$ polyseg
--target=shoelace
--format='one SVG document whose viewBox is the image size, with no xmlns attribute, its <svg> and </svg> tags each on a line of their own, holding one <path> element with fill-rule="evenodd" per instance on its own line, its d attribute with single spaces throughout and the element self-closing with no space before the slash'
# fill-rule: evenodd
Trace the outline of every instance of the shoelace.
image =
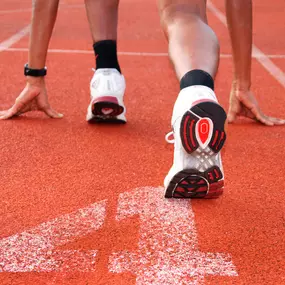
<svg viewBox="0 0 285 285">
<path fill-rule="evenodd" d="M 175 132 L 171 131 L 170 132 L 166 134 L 165 139 L 167 143 L 174 144 L 174 140 L 175 142 L 174 137 L 174 133 Z M 174 138 L 170 139 L 171 135 L 173 137 Z"/>
</svg>

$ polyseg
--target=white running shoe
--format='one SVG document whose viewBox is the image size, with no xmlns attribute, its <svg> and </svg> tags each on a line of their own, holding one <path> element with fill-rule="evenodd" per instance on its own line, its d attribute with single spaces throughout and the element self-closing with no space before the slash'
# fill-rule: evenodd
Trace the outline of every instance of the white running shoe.
<svg viewBox="0 0 285 285">
<path fill-rule="evenodd" d="M 164 184 L 166 191 L 165 198 L 215 198 L 219 196 L 223 193 L 224 177 L 220 151 L 224 144 L 226 137 L 224 128 L 226 120 L 226 113 L 218 103 L 215 93 L 210 88 L 203 86 L 191 86 L 181 90 L 175 103 L 171 122 L 172 124 L 174 139 L 174 159 L 173 164 L 167 176 L 165 177 Z"/>
<path fill-rule="evenodd" d="M 91 101 L 88 107 L 87 113 L 86 120 L 91 123 L 103 122 L 116 123 L 126 123 L 126 119 L 125 115 L 126 111 L 126 108 L 123 101 L 123 97 L 126 89 L 126 84 L 124 76 L 116 69 L 109 69 L 100 69 L 96 70 L 90 84 Z"/>
</svg>

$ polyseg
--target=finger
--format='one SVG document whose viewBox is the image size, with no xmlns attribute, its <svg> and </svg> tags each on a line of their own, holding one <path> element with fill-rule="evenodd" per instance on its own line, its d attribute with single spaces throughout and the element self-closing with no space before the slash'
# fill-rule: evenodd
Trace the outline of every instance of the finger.
<svg viewBox="0 0 285 285">
<path fill-rule="evenodd" d="M 249 107 L 250 112 L 254 115 L 255 119 L 261 123 L 268 126 L 272 126 L 275 124 L 269 120 L 263 113 L 260 109 L 254 106 L 253 105 L 250 109 Z"/>
<path fill-rule="evenodd" d="M 11 108 L 6 110 L 0 111 L 0 117 L 7 115 L 8 112 L 10 112 Z"/>
<path fill-rule="evenodd" d="M 10 118 L 17 115 L 17 114 L 21 114 L 26 112 L 29 111 L 29 106 L 26 106 L 26 104 L 24 102 L 16 100 L 16 102 L 7 112 L 7 116 L 9 116 L 9 118 Z"/>
<path fill-rule="evenodd" d="M 274 123 L 268 119 L 264 117 L 259 117 L 261 118 L 256 117 L 256 121 L 263 124 L 267 126 L 274 126 Z"/>
<path fill-rule="evenodd" d="M 228 113 L 227 117 L 228 123 L 232 123 L 236 120 L 237 116 L 237 113 L 231 110 L 229 110 Z"/>
<path fill-rule="evenodd" d="M 262 113 L 260 114 L 258 115 L 260 116 L 257 116 L 258 121 L 262 123 L 267 126 L 273 126 L 278 122 L 273 120 L 272 121 L 273 117 L 271 120 L 271 118 L 267 116 Z"/>
<path fill-rule="evenodd" d="M 3 120 L 11 118 L 16 115 L 16 111 L 12 109 L 14 108 L 13 107 L 8 110 L 4 111 L 5 112 L 0 115 L 0 119 Z"/>
<path fill-rule="evenodd" d="M 4 111 L 1 112 L 0 116 L 0 120 L 3 120 L 11 118 L 13 116 L 13 112 L 12 114 L 11 109 Z"/>
<path fill-rule="evenodd" d="M 0 120 L 4 120 L 5 118 L 5 116 L 8 110 L 4 110 L 6 111 L 1 111 L 0 114 Z"/>
<path fill-rule="evenodd" d="M 274 126 L 274 123 L 267 118 L 265 117 L 267 116 L 256 116 L 256 120 L 261 123 L 267 126 Z"/>
<path fill-rule="evenodd" d="M 273 124 L 278 125 L 284 125 L 285 124 L 285 120 L 283 119 L 276 118 L 272 117 L 267 117 L 269 121 L 270 120 Z"/>
<path fill-rule="evenodd" d="M 29 108 L 29 106 L 26 106 L 23 102 L 19 101 L 16 100 L 16 103 L 8 110 L 4 111 L 4 112 L 1 116 L 0 114 L 0 119 L 3 119 L 1 120 L 12 118 L 13 116 L 17 116 L 26 112 L 30 111 Z"/>
<path fill-rule="evenodd" d="M 46 113 L 45 114 L 52 118 L 57 118 L 55 119 L 59 118 L 62 118 L 63 116 L 63 114 L 59 113 L 51 108 L 52 107 L 48 107 L 45 109 L 42 110 Z"/>
</svg>

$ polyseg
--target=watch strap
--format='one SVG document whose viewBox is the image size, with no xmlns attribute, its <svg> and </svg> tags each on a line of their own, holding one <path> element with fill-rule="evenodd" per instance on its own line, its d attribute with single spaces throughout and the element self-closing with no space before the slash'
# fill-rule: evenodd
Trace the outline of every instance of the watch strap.
<svg viewBox="0 0 285 285">
<path fill-rule="evenodd" d="M 28 64 L 25 64 L 24 70 L 24 74 L 25 76 L 40 77 L 46 76 L 47 72 L 47 68 L 45 67 L 42 69 L 33 69 L 28 67 Z"/>
</svg>

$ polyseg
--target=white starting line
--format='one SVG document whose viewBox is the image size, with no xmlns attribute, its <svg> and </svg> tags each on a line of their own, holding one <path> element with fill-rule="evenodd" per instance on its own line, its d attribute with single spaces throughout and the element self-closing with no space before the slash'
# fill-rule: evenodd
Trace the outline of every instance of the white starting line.
<svg viewBox="0 0 285 285">
<path fill-rule="evenodd" d="M 194 214 L 189 201 L 181 200 L 166 200 L 163 196 L 163 188 L 144 187 L 120 195 L 117 213 L 117 222 L 134 215 L 139 215 L 140 222 L 138 250 L 133 252 L 114 252 L 109 259 L 109 271 L 115 273 L 130 272 L 136 276 L 136 285 L 184 285 L 203 284 L 205 276 L 209 275 L 218 276 L 238 276 L 236 269 L 232 262 L 230 255 L 225 253 L 206 253 L 199 251 L 197 231 L 195 227 Z M 106 213 L 106 201 L 101 201 L 72 213 L 64 215 L 26 231 L 4 238 L 0 242 L 0 272 L 66 272 L 75 271 L 88 272 L 96 270 L 96 249 L 87 251 L 75 250 L 67 250 L 61 251 L 56 248 L 93 232 L 103 227 Z"/>
<path fill-rule="evenodd" d="M 168 53 L 164 52 L 129 52 L 119 51 L 118 54 L 124 56 L 136 56 L 155 57 L 168 57 Z M 90 50 L 67 49 L 49 49 L 48 51 L 49 53 L 70 54 L 94 54 L 94 51 Z M 253 52 L 252 57 L 262 59 L 262 58 L 283 59 L 285 58 L 285 54 L 280 54 L 266 55 L 262 53 L 258 52 Z M 17 52 L 28 52 L 28 48 L 8 48 L 4 51 Z M 220 54 L 221 59 L 222 58 L 230 58 L 233 56 L 230 54 L 223 54 L 224 53 Z"/>
</svg>

